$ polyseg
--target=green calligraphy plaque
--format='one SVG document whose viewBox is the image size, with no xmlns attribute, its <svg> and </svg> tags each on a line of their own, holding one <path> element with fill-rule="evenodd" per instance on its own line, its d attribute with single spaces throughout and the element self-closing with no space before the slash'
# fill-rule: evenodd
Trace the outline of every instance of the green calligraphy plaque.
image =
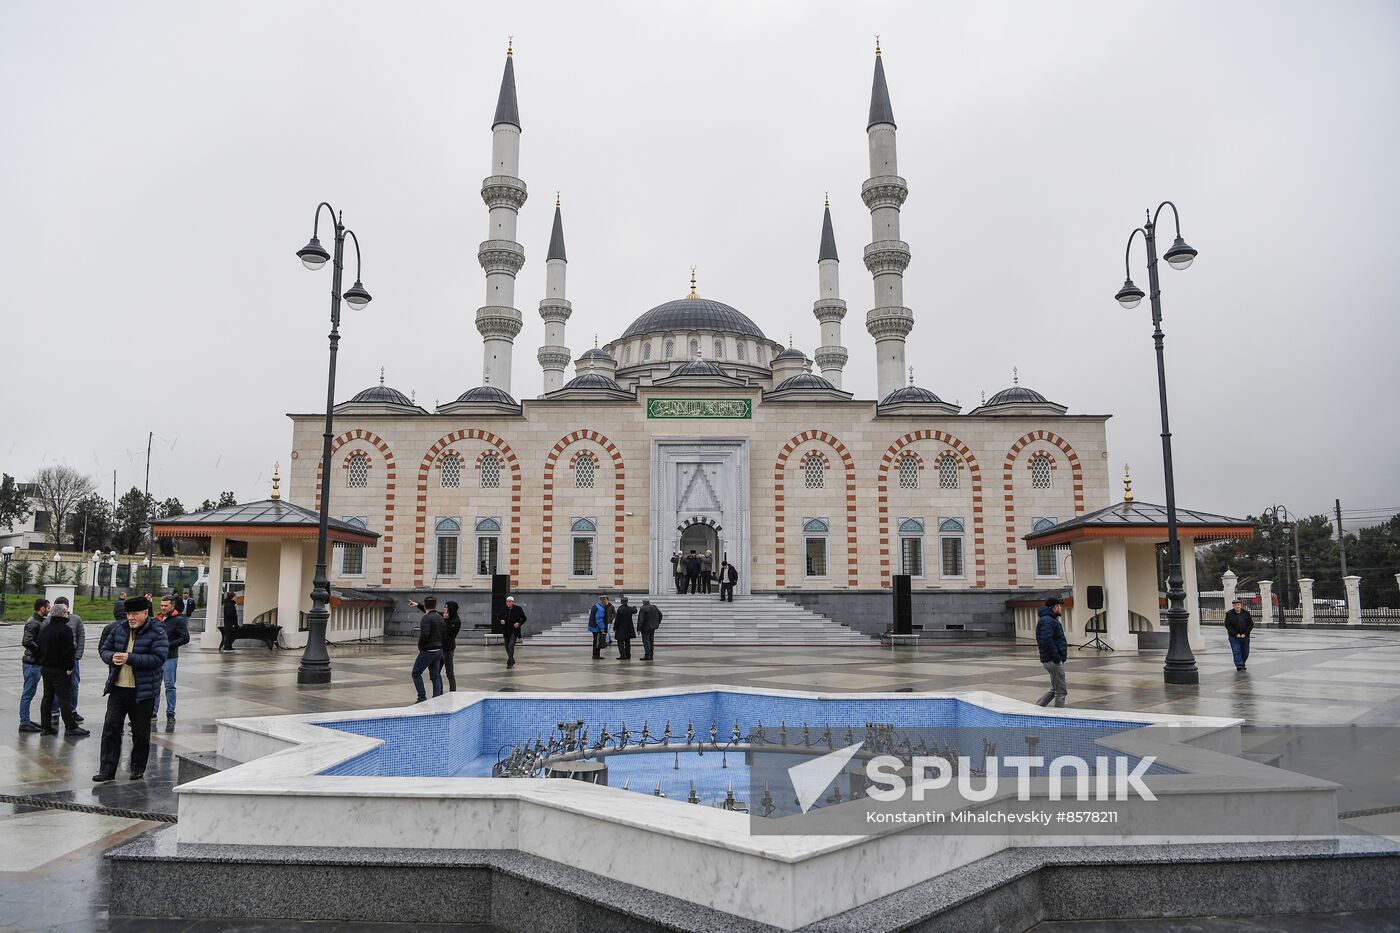
<svg viewBox="0 0 1400 933">
<path fill-rule="evenodd" d="M 647 404 L 647 417 L 651 419 L 752 419 L 752 400 L 733 398 L 649 398 Z"/>
</svg>

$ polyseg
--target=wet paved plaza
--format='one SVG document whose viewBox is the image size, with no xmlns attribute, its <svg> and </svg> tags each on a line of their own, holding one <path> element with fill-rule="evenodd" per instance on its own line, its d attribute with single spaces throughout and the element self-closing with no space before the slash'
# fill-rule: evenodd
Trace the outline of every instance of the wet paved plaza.
<svg viewBox="0 0 1400 933">
<path fill-rule="evenodd" d="M 333 646 L 334 683 L 327 687 L 296 687 L 297 653 L 251 648 L 223 653 L 185 649 L 180 662 L 178 722 L 168 727 L 162 714 L 145 780 L 93 786 L 104 702 L 100 695 L 104 671 L 94 651 L 85 659 L 79 707 L 95 734 L 82 740 L 17 733 L 20 686 L 20 625 L 0 626 L 0 698 L 10 723 L 0 734 L 0 801 L 0 904 L 0 930 L 158 930 L 383 929 L 377 924 L 133 921 L 107 918 L 106 869 L 100 853 L 161 823 L 135 818 L 145 814 L 175 814 L 173 787 L 178 753 L 214 751 L 216 718 L 380 707 L 410 704 L 415 696 L 408 674 L 416 650 L 408 643 Z M 717 683 L 785 689 L 838 691 L 985 690 L 1032 702 L 1044 691 L 1046 678 L 1032 645 L 983 641 L 892 651 L 872 642 L 870 649 L 667 648 L 662 628 L 655 663 L 592 660 L 585 641 L 576 650 L 523 646 L 515 669 L 506 670 L 501 649 L 461 645 L 455 657 L 459 690 L 621 690 Z M 1160 654 L 1073 652 L 1068 668 L 1071 707 L 1239 717 L 1266 724 L 1400 726 L 1400 632 L 1365 630 L 1265 630 L 1257 633 L 1248 672 L 1235 672 L 1221 632 L 1209 629 L 1210 650 L 1198 657 L 1202 683 L 1197 689 L 1163 686 Z M 1355 930 L 1400 929 L 1395 915 L 1380 913 L 1294 919 L 1285 927 L 1230 920 L 1166 921 L 1141 927 L 1082 923 L 1043 924 L 1046 933 L 1080 933 L 1132 929 L 1158 931 Z M 1378 814 L 1352 821 L 1359 829 L 1400 836 L 1400 814 Z"/>
</svg>

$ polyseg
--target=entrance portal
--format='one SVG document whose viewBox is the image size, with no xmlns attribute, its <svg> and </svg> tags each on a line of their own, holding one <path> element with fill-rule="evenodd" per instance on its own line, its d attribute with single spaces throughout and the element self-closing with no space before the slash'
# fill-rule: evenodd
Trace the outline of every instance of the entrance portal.
<svg viewBox="0 0 1400 933">
<path fill-rule="evenodd" d="M 738 592 L 747 592 L 750 564 L 748 543 L 749 505 L 747 441 L 739 439 L 688 439 L 654 439 L 652 466 L 651 561 L 652 592 L 665 593 L 674 590 L 671 561 L 674 551 L 712 551 L 714 573 L 726 558 L 740 570 Z"/>
<path fill-rule="evenodd" d="M 708 549 L 714 554 L 716 571 L 719 564 L 724 558 L 716 530 L 708 524 L 692 524 L 685 528 L 681 535 L 679 549 L 687 555 L 692 548 L 699 554 L 703 554 Z"/>
</svg>

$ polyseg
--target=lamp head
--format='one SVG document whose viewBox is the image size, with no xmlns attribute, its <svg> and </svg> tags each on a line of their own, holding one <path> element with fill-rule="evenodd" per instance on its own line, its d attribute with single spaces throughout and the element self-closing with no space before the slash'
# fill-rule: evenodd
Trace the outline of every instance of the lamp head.
<svg viewBox="0 0 1400 933">
<path fill-rule="evenodd" d="M 344 300 L 356 311 L 363 310 L 372 299 L 370 295 L 357 278 L 355 283 L 343 293 Z"/>
<path fill-rule="evenodd" d="M 1114 297 L 1124 309 L 1134 309 L 1145 296 L 1144 292 L 1129 279 L 1125 279 L 1124 284 Z"/>
<path fill-rule="evenodd" d="M 1186 243 L 1179 234 L 1163 256 L 1174 269 L 1183 270 L 1189 267 L 1197 255 L 1197 251 Z"/>
<path fill-rule="evenodd" d="M 318 238 L 314 234 L 307 245 L 296 252 L 306 268 L 313 271 L 319 270 L 330 259 L 330 255 L 322 246 Z"/>
</svg>

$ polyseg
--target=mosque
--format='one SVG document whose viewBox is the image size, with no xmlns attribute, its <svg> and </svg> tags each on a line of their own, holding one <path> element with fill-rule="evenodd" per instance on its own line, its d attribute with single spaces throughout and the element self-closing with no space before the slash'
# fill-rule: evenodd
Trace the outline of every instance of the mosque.
<svg viewBox="0 0 1400 933">
<path fill-rule="evenodd" d="M 579 354 L 567 381 L 568 266 L 562 212 L 557 199 L 545 258 L 546 288 L 537 308 L 547 335 L 535 358 L 543 371 L 543 392 L 528 399 L 513 371 L 514 340 L 523 327 L 515 285 L 527 255 L 515 232 L 528 189 L 518 174 L 521 132 L 512 54 L 507 54 L 492 130 L 491 168 L 480 189 L 490 220 L 478 253 L 487 295 L 475 318 L 484 346 L 483 383 L 430 412 L 382 381 L 336 406 L 331 476 L 319 476 L 323 414 L 294 414 L 290 499 L 318 508 L 322 481 L 332 484 L 331 515 L 381 535 L 378 546 L 338 545 L 330 571 L 336 587 L 393 591 L 489 591 L 493 573 L 510 574 L 512 590 L 551 604 L 586 603 L 596 592 L 668 592 L 674 550 L 710 549 L 739 568 L 739 593 L 777 593 L 800 599 L 823 595 L 839 616 L 887 610 L 892 575 L 910 574 L 918 611 L 934 621 L 965 617 L 971 606 L 1001 614 L 1008 597 L 1067 584 L 1062 551 L 1027 551 L 1022 537 L 1106 505 L 1110 500 L 1104 415 L 1076 414 L 1024 385 L 1013 385 L 966 412 L 909 377 L 904 344 L 917 319 L 902 291 L 912 249 L 900 236 L 900 215 L 909 188 L 897 165 L 897 127 L 878 46 L 867 126 L 870 173 L 860 190 L 871 217 L 871 238 L 861 257 L 874 289 L 864 325 L 877 351 L 878 399 L 858 399 L 843 389 L 845 301 L 829 205 L 818 233 L 814 311 L 821 339 L 812 357 L 772 339 L 744 312 L 691 286 L 689 293 L 641 312 L 616 338 Z"/>
</svg>

